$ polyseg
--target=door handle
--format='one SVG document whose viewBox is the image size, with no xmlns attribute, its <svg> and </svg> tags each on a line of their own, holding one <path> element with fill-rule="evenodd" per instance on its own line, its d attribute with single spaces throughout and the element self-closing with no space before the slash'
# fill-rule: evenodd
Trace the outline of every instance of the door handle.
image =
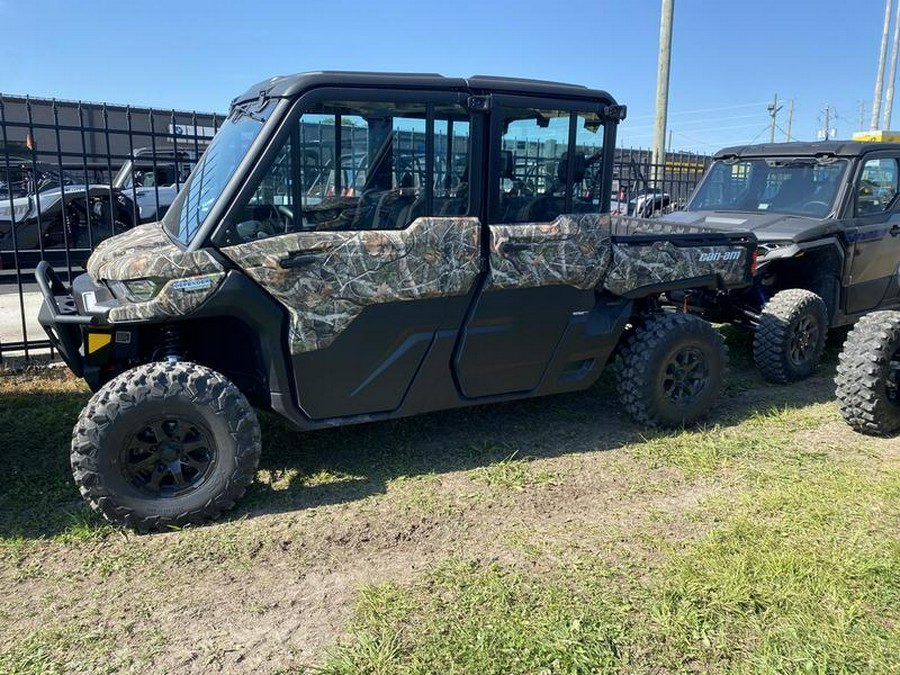
<svg viewBox="0 0 900 675">
<path fill-rule="evenodd" d="M 292 252 L 278 260 L 279 266 L 284 269 L 295 269 L 305 267 L 322 261 L 325 254 L 298 252 Z"/>
<path fill-rule="evenodd" d="M 889 231 L 890 235 L 895 237 L 900 236 L 900 224 L 894 224 Z"/>
</svg>

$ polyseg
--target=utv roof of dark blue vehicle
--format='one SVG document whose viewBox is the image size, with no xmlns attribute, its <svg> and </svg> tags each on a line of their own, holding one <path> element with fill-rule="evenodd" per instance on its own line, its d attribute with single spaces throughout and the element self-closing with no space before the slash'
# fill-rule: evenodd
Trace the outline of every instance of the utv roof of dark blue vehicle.
<svg viewBox="0 0 900 675">
<path fill-rule="evenodd" d="M 245 93 L 233 99 L 232 104 L 258 99 L 261 94 L 268 97 L 291 97 L 313 88 L 327 86 L 348 86 L 377 88 L 392 87 L 438 90 L 463 90 L 489 93 L 493 92 L 502 93 L 589 99 L 612 105 L 617 103 L 608 92 L 579 85 L 539 80 L 478 75 L 467 78 L 454 78 L 431 73 L 392 73 L 333 71 L 321 71 L 274 77 L 253 85 Z"/>
<path fill-rule="evenodd" d="M 714 159 L 753 157 L 792 157 L 797 156 L 806 157 L 825 156 L 848 157 L 856 157 L 872 151 L 883 150 L 900 150 L 900 143 L 847 141 L 837 140 L 835 141 L 778 143 L 753 145 L 735 146 L 724 148 L 715 153 Z"/>
</svg>

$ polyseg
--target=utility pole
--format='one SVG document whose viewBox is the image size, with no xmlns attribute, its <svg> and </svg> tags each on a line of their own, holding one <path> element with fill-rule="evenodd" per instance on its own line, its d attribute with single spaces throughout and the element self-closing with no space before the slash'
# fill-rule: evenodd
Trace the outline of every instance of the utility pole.
<svg viewBox="0 0 900 675">
<path fill-rule="evenodd" d="M 895 14 L 893 41 L 891 55 L 890 67 L 884 106 L 883 124 L 882 128 L 886 130 L 890 129 L 893 104 L 895 82 L 898 58 L 898 47 L 900 47 L 900 9 Z"/>
<path fill-rule="evenodd" d="M 873 104 L 870 128 L 873 130 L 877 130 L 881 111 L 881 104 L 883 89 L 884 68 L 887 54 L 887 44 L 890 28 L 891 10 L 893 0 L 886 0 L 885 5 L 883 32 L 881 43 L 878 67 L 873 98 Z"/>
<path fill-rule="evenodd" d="M 674 130 L 670 129 L 668 131 L 668 135 L 667 152 L 671 152 L 672 146 L 672 139 L 673 131 Z"/>
<path fill-rule="evenodd" d="M 771 124 L 770 143 L 774 143 L 776 126 L 777 114 L 781 107 L 778 106 L 778 98 L 776 92 L 773 103 L 769 104 L 768 109 L 770 115 L 772 119 Z"/>
<path fill-rule="evenodd" d="M 659 188 L 663 174 L 663 167 L 665 160 L 665 143 L 667 116 L 669 79 L 671 56 L 671 45 L 674 4 L 674 0 L 662 0 L 659 45 L 658 70 L 657 82 L 653 156 L 654 167 L 653 174 L 654 187 Z"/>
<path fill-rule="evenodd" d="M 865 104 L 863 100 L 859 100 L 859 112 L 858 127 L 857 131 L 863 131 L 865 122 L 864 123 L 865 117 Z"/>
<path fill-rule="evenodd" d="M 827 141 L 830 139 L 830 106 L 826 103 L 824 110 L 824 140 Z"/>
<path fill-rule="evenodd" d="M 786 131 L 786 141 L 789 142 L 791 141 L 791 137 L 792 121 L 794 110 L 794 101 L 793 97 L 790 101 Z"/>
</svg>

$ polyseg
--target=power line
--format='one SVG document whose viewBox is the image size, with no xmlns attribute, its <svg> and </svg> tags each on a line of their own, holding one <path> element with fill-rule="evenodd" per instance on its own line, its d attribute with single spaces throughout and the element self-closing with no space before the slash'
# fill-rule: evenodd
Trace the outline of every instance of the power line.
<svg viewBox="0 0 900 675">
<path fill-rule="evenodd" d="M 757 119 L 761 116 L 758 112 L 752 114 L 738 115 L 734 115 L 711 118 L 706 118 L 680 121 L 678 126 L 706 124 L 713 125 L 734 120 L 747 119 Z M 629 130 L 636 130 L 653 129 L 652 125 L 633 125 L 626 123 Z"/>
<path fill-rule="evenodd" d="M 757 124 L 753 123 L 752 124 L 734 125 L 724 127 L 719 126 L 696 130 L 692 129 L 690 131 L 699 135 L 709 135 L 714 136 L 723 131 L 734 131 L 744 129 L 752 129 L 757 128 Z M 632 139 L 645 139 L 653 137 L 651 133 L 631 133 L 623 130 L 619 135 L 619 140 Z"/>
<path fill-rule="evenodd" d="M 753 107 L 765 105 L 769 102 L 766 101 L 759 102 L 706 108 L 692 110 L 688 110 L 676 112 L 670 112 L 669 116 L 701 113 L 708 112 L 716 112 L 724 110 L 728 110 Z M 635 119 L 654 118 L 653 114 L 652 114 L 629 117 L 629 119 Z"/>
</svg>

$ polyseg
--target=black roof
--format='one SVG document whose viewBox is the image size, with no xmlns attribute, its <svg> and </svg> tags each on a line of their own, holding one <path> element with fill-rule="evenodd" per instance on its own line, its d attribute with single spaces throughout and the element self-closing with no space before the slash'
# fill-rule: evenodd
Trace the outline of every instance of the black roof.
<svg viewBox="0 0 900 675">
<path fill-rule="evenodd" d="M 715 153 L 714 158 L 719 159 L 727 157 L 783 157 L 828 155 L 844 157 L 854 157 L 876 150 L 900 150 L 900 143 L 845 141 L 835 141 L 807 142 L 797 142 L 735 146 L 722 149 Z"/>
<path fill-rule="evenodd" d="M 589 99 L 612 105 L 617 103 L 607 91 L 590 89 L 584 86 L 540 80 L 477 75 L 467 78 L 453 78 L 431 73 L 385 73 L 338 71 L 321 71 L 274 77 L 256 84 L 231 102 L 235 103 L 257 99 L 263 91 L 268 97 L 294 97 L 311 88 L 326 86 L 396 87 L 437 90 L 491 92 Z"/>
</svg>

